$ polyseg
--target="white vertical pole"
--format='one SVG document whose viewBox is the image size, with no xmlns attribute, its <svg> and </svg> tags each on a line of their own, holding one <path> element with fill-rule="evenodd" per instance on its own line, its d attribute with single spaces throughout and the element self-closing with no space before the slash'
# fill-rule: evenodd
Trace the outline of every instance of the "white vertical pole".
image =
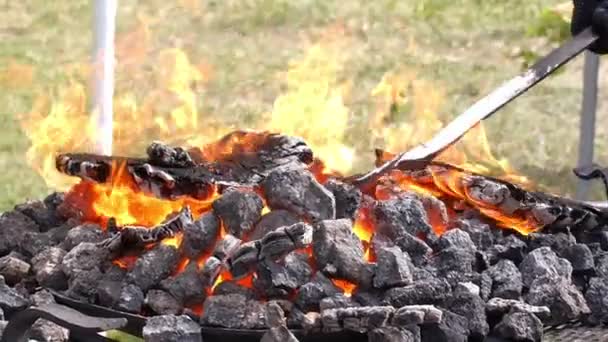
<svg viewBox="0 0 608 342">
<path fill-rule="evenodd" d="M 593 52 L 587 51 L 585 54 L 585 61 L 583 82 L 583 95 L 580 130 L 578 160 L 578 167 L 588 166 L 593 163 L 594 153 L 594 146 L 598 89 L 599 56 Z M 584 201 L 588 195 L 590 184 L 588 180 L 580 180 L 577 187 L 576 198 Z"/>
<path fill-rule="evenodd" d="M 93 96 L 93 112 L 98 115 L 97 129 L 98 131 L 96 145 L 97 152 L 108 156 L 112 153 L 113 131 L 113 105 L 115 56 L 114 45 L 117 5 L 117 0 L 94 0 L 94 42 L 93 61 L 94 65 Z"/>
</svg>

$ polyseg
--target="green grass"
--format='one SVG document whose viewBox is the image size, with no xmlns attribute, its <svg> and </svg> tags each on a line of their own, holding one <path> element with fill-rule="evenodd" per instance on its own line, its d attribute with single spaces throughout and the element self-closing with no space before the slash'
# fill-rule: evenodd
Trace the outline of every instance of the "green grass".
<svg viewBox="0 0 608 342">
<path fill-rule="evenodd" d="M 159 20 L 152 26 L 152 56 L 162 48 L 179 47 L 185 50 L 193 61 L 204 61 L 213 67 L 213 78 L 198 95 L 202 113 L 234 127 L 242 128 L 258 121 L 262 114 L 270 111 L 274 100 L 284 88 L 283 76 L 289 61 L 302 56 L 311 42 L 316 41 L 329 26 L 340 22 L 349 38 L 339 78 L 352 83 L 351 95 L 346 99 L 350 117 L 347 141 L 357 147 L 359 154 L 367 156 L 357 166 L 357 171 L 369 168 L 373 147 L 368 132 L 367 119 L 374 109 L 369 93 L 387 71 L 407 68 L 446 93 L 438 115 L 445 120 L 450 119 L 503 81 L 517 74 L 527 61 L 525 52 L 544 54 L 556 45 L 551 40 L 527 36 L 545 8 L 561 2 L 554 0 L 507 0 L 498 2 L 478 0 L 425 0 L 421 1 L 387 0 L 364 1 L 308 0 L 240 0 L 190 1 L 202 5 L 199 11 L 179 6 L 180 2 L 124 0 L 119 5 L 119 33 L 128 32 L 136 26 L 137 14 L 142 12 Z M 35 66 L 35 78 L 30 86 L 19 88 L 0 80 L 0 210 L 5 210 L 28 198 L 38 198 L 48 191 L 41 178 L 28 168 L 24 158 L 28 143 L 19 129 L 17 114 L 28 112 L 36 94 L 51 91 L 66 82 L 65 65 L 89 60 L 91 47 L 91 1 L 78 0 L 60 1 L 29 0 L 6 2 L 0 13 L 0 70 L 5 70 L 11 61 Z M 582 64 L 580 58 L 561 73 L 551 78 L 494 116 L 487 124 L 488 135 L 496 155 L 508 158 L 515 167 L 535 181 L 565 194 L 572 193 L 574 180 L 569 170 L 576 164 Z M 596 161 L 608 166 L 608 115 L 606 111 L 608 92 L 600 96 Z M 145 74 L 154 71 L 154 64 L 149 64 L 136 79 L 121 76 L 118 88 L 139 91 L 147 87 Z M 140 137 L 144 142 L 154 137 Z"/>
</svg>

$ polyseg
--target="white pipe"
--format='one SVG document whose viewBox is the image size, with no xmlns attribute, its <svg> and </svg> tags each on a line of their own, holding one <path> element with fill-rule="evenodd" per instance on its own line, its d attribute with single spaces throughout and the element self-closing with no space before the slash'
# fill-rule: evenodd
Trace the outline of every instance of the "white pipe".
<svg viewBox="0 0 608 342">
<path fill-rule="evenodd" d="M 598 90 L 599 56 L 592 52 L 587 51 L 585 54 L 585 62 L 583 80 L 583 95 L 581 115 L 578 160 L 578 167 L 590 166 L 593 162 L 597 104 Z M 588 195 L 590 187 L 590 181 L 586 180 L 580 180 L 577 187 L 576 198 L 580 200 L 586 199 Z"/>
<path fill-rule="evenodd" d="M 117 0 L 95 0 L 94 9 L 94 42 L 93 61 L 95 66 L 94 70 L 93 91 L 93 113 L 98 114 L 96 142 L 96 146 L 97 152 L 106 155 L 112 154 L 113 132 L 113 104 L 114 82 L 115 51 L 114 46 L 117 6 Z"/>
</svg>

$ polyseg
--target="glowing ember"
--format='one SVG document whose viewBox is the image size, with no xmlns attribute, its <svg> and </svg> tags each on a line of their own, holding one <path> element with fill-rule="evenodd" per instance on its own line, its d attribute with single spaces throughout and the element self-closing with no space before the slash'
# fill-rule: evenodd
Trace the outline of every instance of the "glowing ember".
<svg viewBox="0 0 608 342">
<path fill-rule="evenodd" d="M 333 279 L 332 280 L 333 284 L 337 287 L 341 289 L 346 297 L 351 297 L 353 293 L 357 286 L 354 284 L 345 280 Z"/>
</svg>

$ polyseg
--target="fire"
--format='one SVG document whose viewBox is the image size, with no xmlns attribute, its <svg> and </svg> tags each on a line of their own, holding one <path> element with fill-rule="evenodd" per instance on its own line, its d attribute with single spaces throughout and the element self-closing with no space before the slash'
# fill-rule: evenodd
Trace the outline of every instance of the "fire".
<svg viewBox="0 0 608 342">
<path fill-rule="evenodd" d="M 351 297 L 354 291 L 357 287 L 356 285 L 346 280 L 332 279 L 333 284 L 337 287 L 341 289 L 346 297 Z"/>
</svg>

